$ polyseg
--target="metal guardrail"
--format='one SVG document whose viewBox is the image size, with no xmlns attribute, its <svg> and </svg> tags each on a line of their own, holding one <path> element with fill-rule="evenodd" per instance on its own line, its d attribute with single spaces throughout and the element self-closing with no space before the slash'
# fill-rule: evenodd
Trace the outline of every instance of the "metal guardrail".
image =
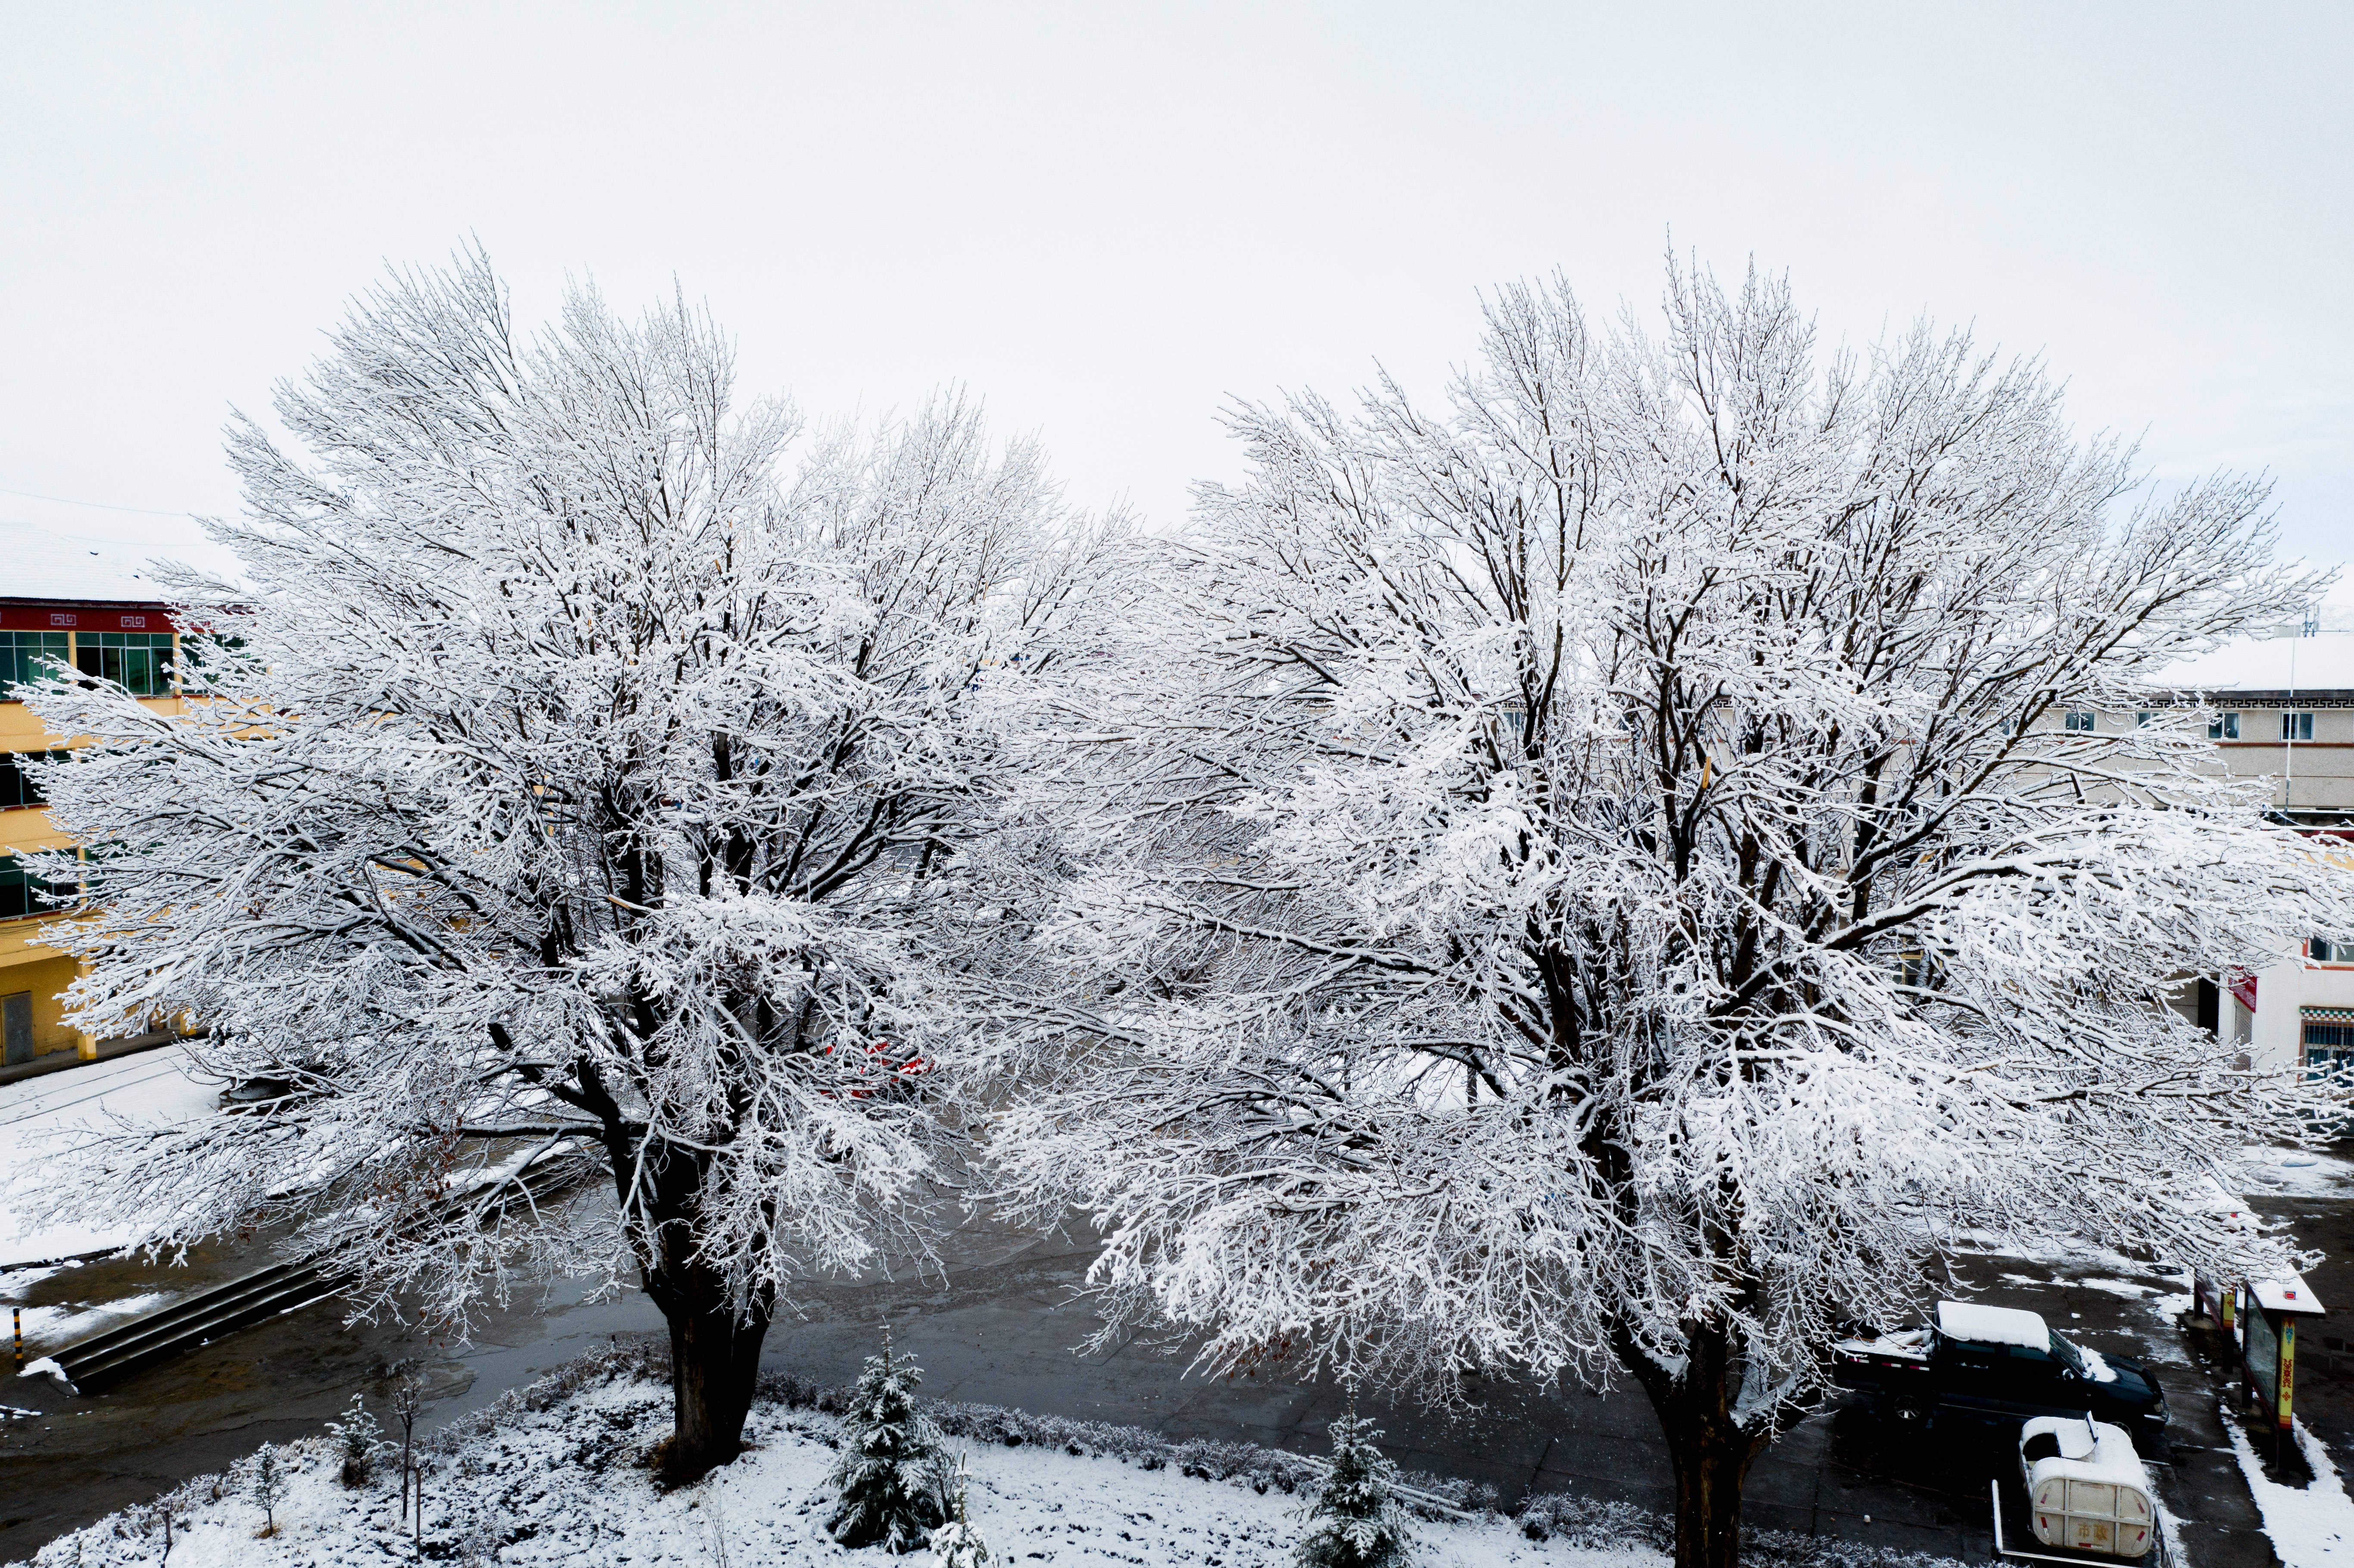
<svg viewBox="0 0 2354 1568">
<path fill-rule="evenodd" d="M 241 1330 L 332 1297 L 351 1283 L 357 1271 L 330 1256 L 321 1255 L 262 1268 L 103 1330 L 52 1353 L 50 1376 L 72 1393 L 88 1396 L 100 1385 Z M 493 1216 L 518 1197 L 535 1203 L 590 1173 L 588 1163 L 574 1159 L 552 1159 L 513 1178 L 507 1193 L 496 1197 Z M 484 1202 L 476 1191 L 446 1201 L 451 1208 Z"/>
</svg>

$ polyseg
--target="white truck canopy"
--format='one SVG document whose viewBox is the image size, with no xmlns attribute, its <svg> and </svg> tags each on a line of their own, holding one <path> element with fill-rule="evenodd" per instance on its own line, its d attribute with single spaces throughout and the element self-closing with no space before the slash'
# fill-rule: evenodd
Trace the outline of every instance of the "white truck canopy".
<svg viewBox="0 0 2354 1568">
<path fill-rule="evenodd" d="M 2038 1351 L 2049 1351 L 2052 1334 L 2040 1315 L 2029 1311 L 1946 1300 L 1937 1303 L 1937 1328 L 1944 1336 L 1970 1343 L 2020 1347 Z"/>
</svg>

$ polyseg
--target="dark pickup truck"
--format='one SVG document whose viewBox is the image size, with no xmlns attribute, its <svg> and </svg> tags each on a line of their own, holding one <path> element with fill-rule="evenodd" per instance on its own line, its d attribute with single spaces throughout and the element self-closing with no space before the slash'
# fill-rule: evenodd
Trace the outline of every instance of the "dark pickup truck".
<svg viewBox="0 0 2354 1568">
<path fill-rule="evenodd" d="M 2162 1393 L 2139 1361 L 2090 1351 L 2049 1330 L 2034 1312 L 1941 1301 L 1931 1327 L 1846 1338 L 1833 1345 L 1833 1380 L 1839 1386 L 1864 1393 L 1884 1417 L 1905 1428 L 1924 1429 L 1945 1418 L 2016 1426 L 2030 1417 L 2089 1414 L 2147 1442 L 2162 1435 L 2168 1415 Z"/>
</svg>

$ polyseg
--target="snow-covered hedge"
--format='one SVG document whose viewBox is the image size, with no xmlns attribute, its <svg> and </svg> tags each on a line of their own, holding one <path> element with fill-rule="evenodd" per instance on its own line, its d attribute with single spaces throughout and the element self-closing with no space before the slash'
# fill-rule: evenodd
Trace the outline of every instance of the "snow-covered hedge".
<svg viewBox="0 0 2354 1568">
<path fill-rule="evenodd" d="M 123 1568 L 162 1561 L 165 1516 L 173 1521 L 172 1568 L 352 1568 L 419 1559 L 479 1564 L 594 1560 L 757 1568 L 835 1562 L 846 1555 L 822 1530 L 839 1414 L 850 1391 L 779 1375 L 764 1379 L 748 1433 L 755 1449 L 698 1487 L 663 1493 L 646 1465 L 669 1420 L 668 1368 L 658 1346 L 618 1343 L 440 1428 L 419 1442 L 426 1507 L 421 1539 L 398 1513 L 391 1468 L 362 1489 L 341 1485 L 342 1450 L 329 1435 L 286 1445 L 278 1535 L 261 1539 L 262 1516 L 239 1474 L 203 1477 L 50 1543 L 33 1560 L 41 1568 Z M 1172 1441 L 1144 1430 L 966 1403 L 923 1401 L 924 1414 L 971 1450 L 973 1520 L 1000 1555 L 1022 1563 L 1112 1561 L 1222 1568 L 1287 1562 L 1321 1475 L 1303 1457 L 1242 1442 Z M 1627 1504 L 1548 1494 L 1500 1512 L 1492 1487 L 1411 1473 L 1401 1478 L 1464 1510 L 1469 1520 L 1418 1508 L 1425 1568 L 1656 1568 L 1669 1539 L 1663 1518 Z M 1745 1559 L 1766 1568 L 1938 1568 L 1939 1562 L 1807 1537 L 1751 1531 Z"/>
<path fill-rule="evenodd" d="M 1663 1514 L 1622 1501 L 1549 1492 L 1530 1497 L 1511 1515 L 1514 1523 L 1531 1539 L 1556 1542 L 1575 1551 L 1599 1551 L 1644 1546 L 1667 1553 L 1672 1549 L 1672 1521 Z M 1957 1560 L 1925 1553 L 1905 1553 L 1861 1542 L 1753 1527 L 1744 1530 L 1744 1568 L 1958 1568 Z"/>
<path fill-rule="evenodd" d="M 920 1400 L 922 1411 L 949 1436 L 1010 1447 L 1032 1446 L 1060 1450 L 1071 1456 L 1112 1457 L 1146 1470 L 1172 1469 L 1183 1476 L 1247 1486 L 1256 1492 L 1313 1493 L 1320 1483 L 1321 1469 L 1299 1455 L 1244 1442 L 1201 1439 L 1172 1440 L 1141 1428 L 1042 1414 L 986 1404 Z M 763 1396 L 785 1407 L 839 1414 L 846 1406 L 850 1390 L 845 1386 L 819 1385 L 789 1375 L 769 1374 L 759 1384 Z M 1499 1493 L 1491 1485 L 1418 1472 L 1401 1472 L 1401 1480 L 1465 1512 L 1496 1512 Z M 1424 1508 L 1425 1517 L 1438 1517 L 1435 1510 Z"/>
</svg>

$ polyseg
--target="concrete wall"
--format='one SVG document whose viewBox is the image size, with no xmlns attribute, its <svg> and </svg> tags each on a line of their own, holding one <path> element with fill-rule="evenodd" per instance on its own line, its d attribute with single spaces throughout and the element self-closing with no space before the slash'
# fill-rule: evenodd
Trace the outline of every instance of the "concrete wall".
<svg viewBox="0 0 2354 1568">
<path fill-rule="evenodd" d="M 0 997 L 30 991 L 32 998 L 33 1047 L 36 1057 L 63 1051 L 78 1051 L 88 1055 L 94 1047 L 82 1033 L 65 1024 L 62 992 L 76 977 L 77 966 L 72 959 L 47 948 L 20 942 L 15 954 L 0 954 Z"/>
</svg>

